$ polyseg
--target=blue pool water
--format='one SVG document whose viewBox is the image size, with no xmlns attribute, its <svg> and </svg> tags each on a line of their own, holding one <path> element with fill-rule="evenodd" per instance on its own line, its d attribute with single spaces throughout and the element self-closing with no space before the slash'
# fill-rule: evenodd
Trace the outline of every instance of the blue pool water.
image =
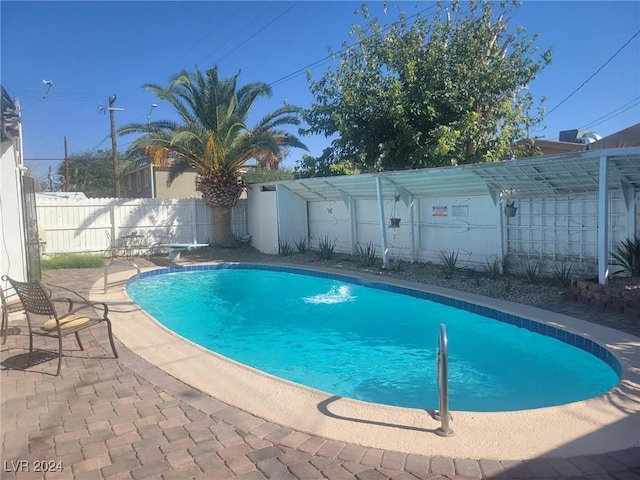
<svg viewBox="0 0 640 480">
<path fill-rule="evenodd" d="M 563 404 L 600 395 L 617 384 L 620 378 L 607 363 L 584 350 L 545 335 L 440 303 L 335 279 L 250 268 L 235 268 L 160 274 L 143 277 L 127 285 L 130 297 L 163 324 L 180 335 L 213 351 L 268 373 L 336 395 L 389 405 L 433 409 L 438 407 L 435 359 L 439 323 L 446 324 L 449 340 L 450 409 L 470 411 L 509 411 Z M 574 345 L 583 338 L 573 336 Z"/>
</svg>

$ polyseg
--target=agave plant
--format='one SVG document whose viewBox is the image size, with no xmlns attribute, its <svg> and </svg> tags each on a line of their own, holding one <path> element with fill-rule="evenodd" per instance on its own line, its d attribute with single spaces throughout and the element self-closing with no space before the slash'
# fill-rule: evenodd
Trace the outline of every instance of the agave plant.
<svg viewBox="0 0 640 480">
<path fill-rule="evenodd" d="M 640 238 L 636 234 L 633 239 L 629 238 L 621 242 L 621 244 L 615 247 L 611 253 L 611 255 L 618 265 L 619 265 L 633 277 L 640 276 Z"/>
</svg>

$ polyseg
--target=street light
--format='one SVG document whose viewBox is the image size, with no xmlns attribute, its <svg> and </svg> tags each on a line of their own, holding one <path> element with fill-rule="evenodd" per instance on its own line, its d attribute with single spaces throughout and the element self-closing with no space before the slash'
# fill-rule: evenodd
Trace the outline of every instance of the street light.
<svg viewBox="0 0 640 480">
<path fill-rule="evenodd" d="M 155 104 L 151 104 L 151 106 L 149 112 L 147 116 L 148 122 L 149 125 L 151 121 L 151 114 L 154 108 L 156 108 L 158 105 L 154 103 Z"/>
</svg>

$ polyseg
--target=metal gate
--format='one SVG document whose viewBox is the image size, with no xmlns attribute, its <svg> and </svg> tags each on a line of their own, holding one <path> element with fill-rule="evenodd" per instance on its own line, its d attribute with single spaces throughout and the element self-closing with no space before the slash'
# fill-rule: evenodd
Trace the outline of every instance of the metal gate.
<svg viewBox="0 0 640 480">
<path fill-rule="evenodd" d="M 27 275 L 27 280 L 41 279 L 40 247 L 39 242 L 39 235 L 37 219 L 35 193 L 35 183 L 34 179 L 30 177 L 22 176 L 22 198 L 24 221 L 24 237 L 26 241 L 26 253 Z"/>
</svg>

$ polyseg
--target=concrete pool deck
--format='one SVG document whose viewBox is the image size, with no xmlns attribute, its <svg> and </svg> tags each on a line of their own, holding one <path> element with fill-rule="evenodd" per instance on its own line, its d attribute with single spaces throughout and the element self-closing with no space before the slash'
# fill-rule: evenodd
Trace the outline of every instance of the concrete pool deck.
<svg viewBox="0 0 640 480">
<path fill-rule="evenodd" d="M 190 371 L 190 358 L 208 362 L 214 356 L 166 331 L 134 306 L 124 293 L 122 281 L 134 271 L 113 275 L 107 295 L 103 295 L 100 272 L 93 272 L 93 278 L 56 276 L 55 282 L 97 300 L 108 300 L 111 310 L 121 359 L 110 359 L 100 327 L 91 329 L 98 341 L 91 339 L 89 352 L 66 351 L 61 377 L 51 377 L 53 366 L 48 362 L 21 369 L 26 344 L 24 334 L 10 336 L 2 351 L 2 410 L 3 460 L 64 459 L 67 469 L 50 478 L 403 478 L 565 478 L 632 479 L 640 474 L 638 375 L 637 364 L 619 391 L 607 396 L 609 405 L 599 404 L 572 411 L 567 422 L 569 433 L 538 428 L 534 423 L 515 418 L 505 435 L 524 436 L 538 454 L 512 456 L 501 449 L 511 447 L 494 438 L 495 423 L 485 424 L 486 430 L 472 440 L 470 427 L 479 424 L 472 413 L 468 419 L 453 411 L 455 436 L 445 439 L 430 433 L 439 423 L 420 410 L 406 417 L 421 429 L 419 441 L 429 443 L 421 454 L 402 452 L 407 428 L 362 424 L 380 414 L 378 405 L 372 413 L 342 400 L 334 402 L 315 392 L 303 392 L 302 398 L 311 403 L 298 405 L 285 397 L 278 379 L 264 378 L 275 383 L 274 400 L 268 401 L 261 390 L 248 402 L 264 410 L 265 416 L 245 413 L 246 389 L 254 387 L 254 371 L 236 373 L 237 364 L 225 372 L 229 362 L 215 358 L 212 367 Z M 377 436 L 400 439 L 389 448 L 363 447 L 361 439 L 354 442 L 330 439 L 301 427 L 305 416 L 315 416 L 311 426 L 350 432 L 377 426 Z M 603 327 L 593 329 L 594 335 L 611 335 L 610 341 L 622 341 L 619 355 L 638 358 L 638 338 Z M 543 412 L 534 419 L 547 425 L 564 421 L 561 414 Z M 271 407 L 289 414 L 282 423 L 269 419 Z M 220 396 L 237 395 L 238 385 L 245 393 L 236 404 L 223 400 Z M 380 417 L 398 423 L 398 409 L 392 409 Z M 484 450 L 493 446 L 493 454 L 473 455 L 478 442 Z M 545 310 L 548 320 L 567 320 Z M 196 385 L 192 385 L 182 377 L 188 373 Z M 41 478 L 32 474 L 16 478 Z M 603 416 L 593 410 L 604 408 Z M 559 441 L 554 435 L 566 435 Z M 292 412 L 302 411 L 297 418 Z"/>
<path fill-rule="evenodd" d="M 180 337 L 162 326 L 143 311 L 125 315 L 113 314 L 114 332 L 123 344 L 149 362 L 203 392 L 266 420 L 299 430 L 307 434 L 384 450 L 393 450 L 408 454 L 497 459 L 524 459 L 549 455 L 568 456 L 598 453 L 638 446 L 640 427 L 640 357 L 640 339 L 609 328 L 543 310 L 466 293 L 358 273 L 353 275 L 363 279 L 426 290 L 565 328 L 609 347 L 625 367 L 623 381 L 605 395 L 585 401 L 559 406 L 525 411 L 484 413 L 453 411 L 451 426 L 455 432 L 454 436 L 445 439 L 433 433 L 441 424 L 424 410 L 393 407 L 336 397 L 257 371 L 209 351 Z M 105 295 L 93 289 L 92 299 L 126 306 L 127 310 L 137 308 L 127 295 L 123 285 L 118 285 Z"/>
</svg>

